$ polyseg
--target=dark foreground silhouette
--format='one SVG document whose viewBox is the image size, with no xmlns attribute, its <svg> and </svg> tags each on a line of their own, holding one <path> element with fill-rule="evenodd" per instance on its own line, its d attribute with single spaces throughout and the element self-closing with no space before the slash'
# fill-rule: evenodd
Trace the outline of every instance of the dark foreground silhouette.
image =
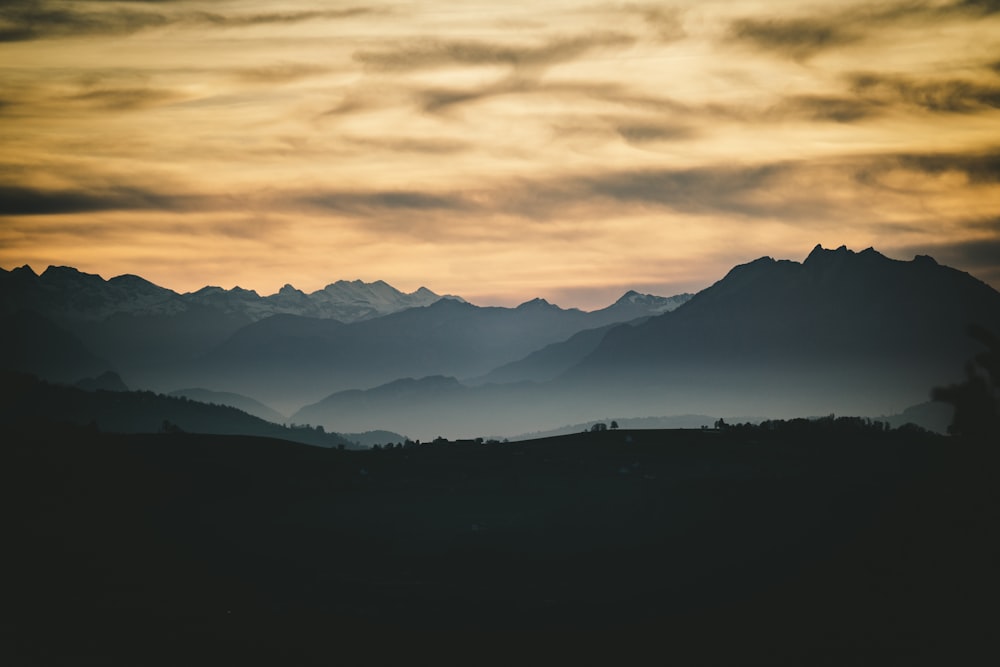
<svg viewBox="0 0 1000 667">
<path fill-rule="evenodd" d="M 444 443 L 368 451 L 338 451 L 260 438 L 181 434 L 111 435 L 80 427 L 6 426 L 0 464 L 4 494 L 3 664 L 231 664 L 250 657 L 273 664 L 354 664 L 399 659 L 415 664 L 441 662 L 529 664 L 575 659 L 688 664 L 969 664 L 964 658 L 991 653 L 998 585 L 996 457 L 990 449 L 916 431 L 884 432 L 857 419 L 702 431 L 605 431 L 511 444 Z"/>
</svg>

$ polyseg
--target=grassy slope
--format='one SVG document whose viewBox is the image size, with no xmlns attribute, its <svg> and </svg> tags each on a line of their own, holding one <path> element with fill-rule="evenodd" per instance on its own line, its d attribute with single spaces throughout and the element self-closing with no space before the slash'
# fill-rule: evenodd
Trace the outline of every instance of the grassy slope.
<svg viewBox="0 0 1000 667">
<path fill-rule="evenodd" d="M 165 664 L 253 657 L 293 664 L 335 662 L 349 654 L 526 662 L 582 656 L 620 660 L 629 656 L 696 657 L 709 664 L 792 663 L 941 659 L 972 651 L 991 628 L 973 609 L 1000 593 L 994 568 L 997 494 L 986 482 L 993 472 L 945 439 L 891 433 L 848 439 L 683 431 L 613 431 L 502 445 L 426 445 L 417 449 L 355 452 L 322 449 L 258 438 L 177 434 L 118 436 L 65 427 L 8 433 L 1 452 L 9 553 L 15 557 L 3 604 L 13 664 Z"/>
</svg>

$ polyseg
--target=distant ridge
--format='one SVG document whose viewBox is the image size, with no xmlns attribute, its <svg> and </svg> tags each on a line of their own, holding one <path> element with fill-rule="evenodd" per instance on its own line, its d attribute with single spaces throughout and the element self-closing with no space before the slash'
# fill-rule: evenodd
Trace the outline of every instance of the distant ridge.
<svg viewBox="0 0 1000 667">
<path fill-rule="evenodd" d="M 471 378 L 526 356 L 548 344 L 563 341 L 582 330 L 658 314 L 685 302 L 690 295 L 660 297 L 631 291 L 606 308 L 591 312 L 561 308 L 537 297 L 514 308 L 478 307 L 454 296 L 440 296 L 424 286 L 407 295 L 383 281 L 338 280 L 309 295 L 287 283 L 275 295 L 261 296 L 251 289 L 207 287 L 182 295 L 130 274 L 107 279 L 69 267 L 51 266 L 38 276 L 28 265 L 0 273 L 0 313 L 19 326 L 8 326 L 7 363 L 0 357 L 0 367 L 17 368 L 55 381 L 72 382 L 113 370 L 128 378 L 130 386 L 166 392 L 182 386 L 254 397 L 285 415 L 336 390 L 377 386 L 404 376 L 449 375 Z M 276 415 L 242 404 L 246 408 L 274 419 Z M 565 369 L 565 364 L 547 372 L 547 378 Z"/>
<path fill-rule="evenodd" d="M 158 286 L 138 276 L 124 275 L 105 280 L 98 275 L 85 273 L 71 267 L 50 266 L 39 276 L 27 265 L 10 271 L 0 270 L 0 311 L 28 308 L 59 320 L 103 320 L 115 315 L 172 315 L 195 306 L 210 307 L 226 314 L 239 316 L 254 321 L 276 314 L 289 314 L 351 322 L 384 315 L 408 308 L 429 305 L 442 297 L 424 287 L 407 294 L 380 280 L 372 283 L 339 280 L 309 295 L 287 284 L 275 294 L 261 297 L 256 291 L 235 287 L 229 290 L 213 286 L 206 286 L 194 292 L 181 294 Z"/>
<path fill-rule="evenodd" d="M 311 402 L 331 392 L 380 386 L 401 378 L 443 375 L 464 378 L 480 376 L 552 344 L 562 342 L 584 330 L 623 321 L 615 318 L 630 318 L 641 305 L 588 312 L 562 308 L 537 298 L 513 308 L 485 307 L 442 298 L 429 306 L 408 309 L 377 318 L 346 324 L 338 322 L 283 314 L 249 324 L 203 356 L 197 367 L 206 377 L 195 384 L 206 386 L 213 379 L 216 387 L 250 393 L 283 410 L 290 393 Z M 566 368 L 564 362 L 537 375 L 548 379 Z M 580 359 L 578 354 L 567 363 Z"/>
</svg>

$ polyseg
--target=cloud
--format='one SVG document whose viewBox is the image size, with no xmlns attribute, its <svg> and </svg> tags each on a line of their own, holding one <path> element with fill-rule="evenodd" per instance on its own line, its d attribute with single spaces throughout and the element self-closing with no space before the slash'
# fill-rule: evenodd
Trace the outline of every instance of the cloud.
<svg viewBox="0 0 1000 667">
<path fill-rule="evenodd" d="M 942 10 L 943 12 L 968 13 L 975 15 L 991 15 L 996 13 L 1000 13 L 1000 0 L 958 0 L 948 4 Z"/>
<path fill-rule="evenodd" d="M 513 75 L 480 87 L 463 89 L 435 88 L 430 88 L 418 91 L 416 95 L 421 110 L 430 113 L 438 113 L 460 105 L 471 103 L 494 97 L 519 94 L 531 94 L 541 92 L 554 92 L 554 87 L 550 85 L 544 85 L 535 77 Z"/>
<path fill-rule="evenodd" d="M 542 222 L 577 217 L 582 212 L 591 217 L 628 216 L 638 211 L 659 209 L 698 216 L 728 216 L 786 221 L 798 225 L 866 211 L 873 224 L 878 219 L 877 204 L 888 201 L 899 211 L 922 209 L 927 202 L 913 200 L 911 195 L 942 176 L 958 174 L 963 181 L 943 180 L 949 190 L 965 187 L 991 187 L 1000 183 L 1000 149 L 976 153 L 896 153 L 806 161 L 785 160 L 753 164 L 714 164 L 685 168 L 602 169 L 545 178 L 501 178 L 470 187 L 438 189 L 388 188 L 362 190 L 319 187 L 302 189 L 265 189 L 226 196 L 199 193 L 179 184 L 122 182 L 109 176 L 101 180 L 80 178 L 77 185 L 55 189 L 13 184 L 0 187 L 0 215 L 40 215 L 124 210 L 197 211 L 256 210 L 294 213 L 333 214 L 359 220 L 396 220 L 409 217 L 482 220 L 494 215 Z M 632 142 L 658 141 L 684 132 L 671 125 L 617 125 L 618 132 L 633 132 Z M 410 146 L 410 150 L 446 153 L 458 147 L 429 140 L 426 145 Z M 408 138 L 387 138 L 387 147 L 416 141 Z M 14 183 L 24 176 L 14 171 L 7 180 Z"/>
<path fill-rule="evenodd" d="M 232 75 L 237 79 L 243 82 L 257 84 L 277 84 L 286 83 L 324 74 L 330 71 L 329 67 L 306 63 L 281 63 L 272 65 L 246 68 L 240 68 L 232 70 Z"/>
<path fill-rule="evenodd" d="M 104 35 L 110 36 L 131 34 L 142 30 L 178 24 L 232 28 L 271 24 L 288 24 L 316 20 L 342 19 L 372 13 L 372 8 L 354 7 L 332 10 L 321 10 L 232 14 L 176 9 L 182 2 L 146 0 L 139 2 L 105 2 L 67 3 L 50 0 L 27 0 L 0 5 L 0 42 L 8 42 Z M 132 3 L 165 6 L 166 12 L 131 8 Z"/>
<path fill-rule="evenodd" d="M 671 42 L 681 39 L 687 35 L 683 25 L 681 10 L 674 8 L 638 5 L 640 6 L 628 6 L 627 9 L 637 12 L 654 32 L 660 41 Z"/>
<path fill-rule="evenodd" d="M 601 32 L 588 35 L 565 38 L 556 38 L 536 46 L 520 46 L 480 41 L 463 41 L 428 39 L 415 41 L 402 47 L 375 51 L 359 51 L 354 54 L 354 60 L 370 68 L 380 70 L 412 70 L 457 65 L 478 66 L 501 65 L 521 68 L 546 66 L 573 60 L 590 51 L 603 48 L 618 48 L 631 45 L 636 39 L 626 34 L 614 32 Z"/>
<path fill-rule="evenodd" d="M 129 34 L 146 28 L 163 26 L 169 23 L 169 17 L 159 13 L 116 7 L 97 10 L 77 9 L 64 3 L 48 2 L 44 0 L 20 2 L 0 5 L 0 42 L 23 41 L 40 39 L 70 37 L 99 34 L 108 35 Z"/>
<path fill-rule="evenodd" d="M 943 4 L 921 0 L 903 0 L 875 5 L 862 4 L 809 16 L 764 19 L 752 18 L 737 19 L 731 23 L 726 35 L 727 39 L 739 41 L 762 50 L 776 53 L 795 60 L 805 60 L 822 51 L 852 45 L 869 39 L 877 32 L 889 27 L 906 27 L 921 29 L 950 20 L 966 20 L 986 17 L 1000 12 L 1000 0 L 957 0 Z"/>
<path fill-rule="evenodd" d="M 729 37 L 736 40 L 750 43 L 764 50 L 772 51 L 799 60 L 807 58 L 825 49 L 847 45 L 861 40 L 863 36 L 848 25 L 844 25 L 822 18 L 803 18 L 799 19 L 743 19 L 735 21 L 730 28 Z"/>
<path fill-rule="evenodd" d="M 429 193 L 411 190 L 391 190 L 364 192 L 325 190 L 296 194 L 286 200 L 291 203 L 338 213 L 362 214 L 380 211 L 398 211 L 459 210 L 469 208 L 469 203 L 460 195 L 450 195 Z"/>
<path fill-rule="evenodd" d="M 902 193 L 902 198 L 887 201 L 901 192 L 884 178 L 901 169 L 931 178 L 947 173 L 961 173 L 969 186 L 1000 184 L 1000 150 L 975 154 L 947 153 L 890 154 L 807 161 L 783 161 L 740 165 L 720 164 L 684 169 L 656 169 L 610 170 L 519 184 L 509 183 L 497 188 L 493 205 L 515 215 L 541 219 L 562 215 L 575 207 L 624 215 L 634 208 L 658 208 L 686 214 L 783 220 L 794 225 L 823 224 L 847 215 L 857 217 L 860 209 L 866 212 L 866 221 L 858 220 L 859 224 L 873 224 L 879 218 L 878 205 L 884 203 L 899 214 L 919 210 L 924 216 L 926 201 L 914 201 L 909 193 Z M 917 189 L 922 181 L 912 178 Z"/>
<path fill-rule="evenodd" d="M 792 95 L 784 98 L 774 105 L 758 113 L 744 110 L 742 119 L 760 121 L 798 119 L 825 122 L 852 123 L 884 115 L 895 110 L 915 109 L 924 112 L 946 114 L 971 114 L 1000 107 L 1000 86 L 957 79 L 941 80 L 925 80 L 868 72 L 846 75 L 848 92 L 838 95 Z"/>
<path fill-rule="evenodd" d="M 99 188 L 39 188 L 26 185 L 0 185 L 0 216 L 26 216 L 125 210 L 191 211 L 215 208 L 220 204 L 212 206 L 210 198 L 192 194 L 169 194 L 152 189 L 126 185 L 111 186 Z"/>
<path fill-rule="evenodd" d="M 179 17 L 180 22 L 198 25 L 210 25 L 227 28 L 236 27 L 245 27 L 261 25 L 290 24 L 316 20 L 329 20 L 350 18 L 374 13 L 374 9 L 363 7 L 353 7 L 336 10 L 316 10 L 227 15 L 210 12 L 193 12 L 184 14 Z"/>
<path fill-rule="evenodd" d="M 795 118 L 813 121 L 845 123 L 857 122 L 884 113 L 883 103 L 854 96 L 820 95 L 794 95 L 785 98 L 775 105 L 758 116 L 756 120 L 783 120 L 789 118 Z"/>
<path fill-rule="evenodd" d="M 992 232 L 992 236 L 959 241 L 950 241 L 903 246 L 894 250 L 899 256 L 930 255 L 940 263 L 968 271 L 978 278 L 996 284 L 1000 279 L 1000 218 L 982 222 L 982 227 L 986 227 Z"/>
<path fill-rule="evenodd" d="M 926 185 L 924 178 L 936 178 L 950 174 L 959 175 L 968 186 L 987 186 L 1000 184 L 1000 149 L 995 148 L 987 151 L 968 153 L 902 153 L 879 155 L 854 160 L 854 178 L 862 185 L 889 191 L 919 193 Z M 891 183 L 887 182 L 888 177 L 901 171 L 910 173 L 911 177 Z M 900 182 L 907 184 L 901 187 Z"/>
<path fill-rule="evenodd" d="M 757 164 L 718 164 L 692 168 L 609 169 L 543 179 L 502 179 L 477 188 L 444 192 L 405 190 L 382 190 L 366 192 L 319 190 L 279 197 L 291 208 L 305 207 L 359 217 L 387 215 L 394 221 L 409 214 L 473 217 L 502 216 L 542 222 L 576 217 L 582 212 L 591 217 L 628 216 L 640 210 L 660 210 L 699 216 L 751 218 L 783 221 L 796 226 L 821 224 L 866 210 L 867 220 L 858 224 L 873 225 L 878 222 L 877 204 L 890 201 L 896 212 L 918 209 L 925 216 L 924 203 L 913 201 L 908 192 L 902 191 L 887 178 L 900 170 L 911 172 L 916 190 L 925 182 L 916 176 L 936 177 L 946 173 L 961 173 L 969 185 L 1000 183 L 1000 151 L 977 154 L 916 153 L 834 158 L 809 162 L 780 161 Z M 894 219 L 895 229 L 906 222 Z"/>
<path fill-rule="evenodd" d="M 775 164 L 771 165 L 740 167 L 721 166 L 692 169 L 609 170 L 589 174 L 541 179 L 504 179 L 476 189 L 438 193 L 408 190 L 359 192 L 319 190 L 299 193 L 281 199 L 294 207 L 304 207 L 358 216 L 411 213 L 460 213 L 464 216 L 509 216 L 540 221 L 561 219 L 579 207 L 592 213 L 614 211 L 624 215 L 623 207 L 658 207 L 691 213 L 728 213 L 765 214 L 761 207 L 755 208 L 749 197 L 754 192 L 774 186 L 782 176 L 794 170 L 794 165 Z"/>
<path fill-rule="evenodd" d="M 891 105 L 905 105 L 920 108 L 931 112 L 952 113 L 970 113 L 988 108 L 1000 108 L 1000 85 L 981 84 L 963 80 L 917 81 L 904 77 L 869 73 L 860 73 L 852 77 L 852 90 L 861 98 L 874 104 Z"/>
<path fill-rule="evenodd" d="M 530 73 L 516 71 L 498 80 L 478 87 L 454 88 L 431 87 L 418 90 L 414 93 L 421 110 L 430 113 L 442 112 L 454 107 L 496 97 L 512 95 L 534 95 L 564 98 L 589 99 L 615 105 L 638 108 L 643 107 L 661 112 L 672 111 L 697 112 L 695 110 L 667 99 L 642 96 L 632 96 L 626 88 L 613 84 L 571 81 L 551 81 Z"/>
<path fill-rule="evenodd" d="M 150 107 L 177 100 L 184 97 L 175 91 L 164 89 L 155 89 L 135 87 L 127 88 L 106 88 L 86 91 L 65 97 L 66 101 L 83 103 L 90 106 L 106 110 L 125 111 Z"/>
<path fill-rule="evenodd" d="M 686 139 L 690 138 L 696 134 L 691 127 L 673 123 L 662 123 L 633 121 L 620 124 L 616 128 L 621 137 L 631 144 L 645 144 L 671 140 Z"/>
<path fill-rule="evenodd" d="M 798 208 L 798 198 L 790 197 L 776 201 L 759 201 L 757 194 L 779 189 L 782 183 L 791 181 L 796 172 L 802 170 L 794 163 L 771 163 L 773 164 L 732 166 L 718 165 L 684 169 L 651 169 L 619 170 L 579 177 L 571 177 L 557 181 L 554 191 L 564 204 L 579 199 L 593 199 L 604 200 L 613 206 L 652 206 L 692 214 L 710 214 L 723 213 L 728 215 L 771 216 L 783 209 Z M 818 193 L 812 201 L 823 198 Z"/>
<path fill-rule="evenodd" d="M 439 155 L 454 154 L 469 150 L 473 147 L 469 142 L 442 138 L 422 138 L 386 136 L 378 137 L 344 136 L 340 140 L 365 148 L 373 148 L 394 153 L 410 153 Z"/>
<path fill-rule="evenodd" d="M 792 163 L 737 167 L 723 166 L 687 169 L 611 170 L 579 175 L 541 179 L 504 179 L 473 190 L 438 192 L 407 190 L 384 190 L 361 192 L 320 189 L 278 196 L 278 205 L 337 213 L 365 220 L 367 224 L 386 224 L 397 230 L 424 224 L 412 220 L 413 216 L 436 218 L 441 228 L 434 231 L 435 235 L 452 233 L 442 221 L 455 219 L 455 213 L 464 219 L 480 220 L 495 216 L 542 222 L 561 220 L 579 210 L 586 210 L 590 214 L 628 215 L 629 209 L 654 207 L 686 213 L 764 216 L 794 207 L 802 201 L 754 202 L 759 191 L 780 189 L 782 180 L 793 181 L 797 166 Z M 823 194 L 815 192 L 808 197 L 808 206 L 819 205 Z"/>
<path fill-rule="evenodd" d="M 903 167 L 933 175 L 940 175 L 947 172 L 963 174 L 969 184 L 984 185 L 1000 183 L 1000 150 L 995 149 L 987 152 L 964 154 L 960 153 L 920 154 L 904 154 L 887 158 L 882 162 L 889 165 L 895 163 Z"/>
</svg>

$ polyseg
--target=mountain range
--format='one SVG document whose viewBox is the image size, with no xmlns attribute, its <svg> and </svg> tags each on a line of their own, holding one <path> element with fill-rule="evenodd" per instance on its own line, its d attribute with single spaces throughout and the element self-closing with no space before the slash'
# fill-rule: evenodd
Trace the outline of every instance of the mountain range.
<svg viewBox="0 0 1000 667">
<path fill-rule="evenodd" d="M 514 308 L 482 307 L 422 289 L 407 295 L 383 283 L 338 282 L 308 295 L 288 287 L 267 298 L 246 290 L 209 288 L 181 295 L 132 275 L 106 280 L 63 267 L 47 269 L 40 277 L 26 267 L 0 273 L 0 311 L 4 319 L 0 366 L 35 373 L 49 380 L 71 383 L 115 369 L 129 386 L 167 392 L 187 387 L 252 397 L 297 423 L 322 425 L 333 432 L 364 432 L 383 428 L 415 438 L 509 435 L 602 419 L 691 414 L 759 415 L 768 419 L 835 413 L 872 416 L 894 414 L 926 401 L 932 387 L 962 379 L 964 363 L 979 350 L 965 330 L 972 322 L 1000 332 L 1000 293 L 976 278 L 921 255 L 908 262 L 890 259 L 870 248 L 860 252 L 816 246 L 802 262 L 764 257 L 733 268 L 724 278 L 697 294 L 666 298 L 629 292 L 609 307 L 591 312 L 561 308 L 538 298 Z"/>
<path fill-rule="evenodd" d="M 629 291 L 609 307 L 591 312 L 561 308 L 537 298 L 515 308 L 479 307 L 452 296 L 442 297 L 423 287 L 408 295 L 383 282 L 339 281 L 309 295 L 287 286 L 267 298 L 249 290 L 208 287 L 182 295 L 135 276 L 119 276 L 108 280 L 67 267 L 50 267 L 39 276 L 27 266 L 0 272 L 0 310 L 8 324 L 3 328 L 0 366 L 32 373 L 51 380 L 69 383 L 113 369 L 131 386 L 165 392 L 191 387 L 254 398 L 285 415 L 334 391 L 373 387 L 402 377 L 446 374 L 464 377 L 479 376 L 583 330 L 667 312 L 685 302 L 691 294 L 662 297 Z"/>
<path fill-rule="evenodd" d="M 308 294 L 287 284 L 273 295 L 261 296 L 255 291 L 235 287 L 229 290 L 214 286 L 206 286 L 194 292 L 180 294 L 133 275 L 121 275 L 108 280 L 64 266 L 49 266 L 40 276 L 26 265 L 9 271 L 0 269 L 0 313 L 29 308 L 58 322 L 82 320 L 99 321 L 116 316 L 139 316 L 172 315 L 201 307 L 250 321 L 255 321 L 277 314 L 336 319 L 342 322 L 354 322 L 433 303 L 443 297 L 423 287 L 411 293 L 401 292 L 383 281 L 372 282 L 338 280 L 322 289 Z"/>
<path fill-rule="evenodd" d="M 339 392 L 297 412 L 293 419 L 325 424 L 340 423 L 357 430 L 376 418 L 389 429 L 399 418 L 419 433 L 509 433 L 514 421 L 525 431 L 596 420 L 612 414 L 625 418 L 688 414 L 751 414 L 779 418 L 832 413 L 873 416 L 897 413 L 926 401 L 932 388 L 962 379 L 964 363 L 980 349 L 966 331 L 972 322 L 1000 332 L 1000 293 L 974 277 L 921 256 L 909 261 L 891 260 L 871 248 L 857 253 L 843 247 L 831 251 L 817 246 L 802 263 L 765 257 L 734 268 L 725 277 L 675 310 L 631 325 L 624 324 L 548 347 L 517 364 L 519 375 L 543 378 L 554 370 L 565 369 L 547 381 L 465 386 L 454 379 L 430 378 L 403 385 L 396 383 L 364 392 Z"/>
<path fill-rule="evenodd" d="M 609 307 L 591 312 L 561 308 L 538 298 L 513 308 L 482 307 L 451 299 L 441 299 L 428 306 L 407 309 L 383 317 L 345 324 L 335 320 L 286 315 L 274 316 L 248 325 L 199 359 L 196 380 L 202 386 L 210 383 L 258 396 L 275 405 L 297 403 L 335 391 L 369 388 L 401 378 L 446 375 L 464 378 L 480 376 L 553 343 L 563 341 L 582 331 L 627 321 L 636 315 L 663 308 L 665 299 L 651 298 L 637 307 L 633 295 L 627 295 Z"/>
</svg>

